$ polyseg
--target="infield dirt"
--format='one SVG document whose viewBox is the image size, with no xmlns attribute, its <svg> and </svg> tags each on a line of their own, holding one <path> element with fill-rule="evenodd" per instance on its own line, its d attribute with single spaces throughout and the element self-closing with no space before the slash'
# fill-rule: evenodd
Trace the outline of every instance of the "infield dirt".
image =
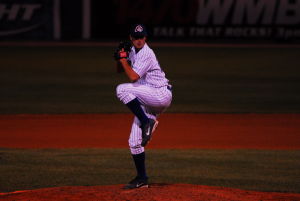
<svg viewBox="0 0 300 201">
<path fill-rule="evenodd" d="M 177 148 L 234 149 L 300 149 L 300 141 L 299 137 L 300 129 L 300 114 L 163 114 L 159 119 L 160 123 L 157 130 L 153 135 L 153 139 L 147 148 Z M 129 114 L 106 114 L 62 115 L 35 115 L 27 114 L 25 115 L 0 115 L 0 147 L 17 148 L 89 148 L 93 147 L 102 148 L 128 148 L 127 140 L 129 135 L 131 123 L 133 116 Z"/>
<path fill-rule="evenodd" d="M 41 201 L 48 201 L 52 200 L 59 201 L 78 201 L 76 200 L 85 201 L 116 200 L 120 201 L 131 200 L 145 200 L 168 201 L 182 200 L 187 201 L 197 200 L 198 201 L 259 201 L 265 200 L 272 201 L 295 201 L 300 200 L 300 194 L 266 192 L 247 191 L 236 189 L 217 187 L 213 187 L 197 185 L 183 184 L 174 184 L 170 185 L 164 184 L 153 184 L 150 188 L 146 188 L 131 190 L 122 190 L 122 185 L 104 186 L 93 186 L 89 187 L 85 186 L 71 187 L 63 187 L 49 188 L 34 190 L 10 193 L 4 193 L 0 194 L 0 199 L 4 201 L 20 200 Z"/>
</svg>

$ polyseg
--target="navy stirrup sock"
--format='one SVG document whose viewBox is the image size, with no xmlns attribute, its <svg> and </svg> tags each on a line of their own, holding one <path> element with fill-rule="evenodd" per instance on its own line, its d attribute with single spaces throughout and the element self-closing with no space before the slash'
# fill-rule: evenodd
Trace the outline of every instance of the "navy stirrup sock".
<svg viewBox="0 0 300 201">
<path fill-rule="evenodd" d="M 134 99 L 126 104 L 127 106 L 139 120 L 143 126 L 149 122 L 149 119 L 144 112 L 142 108 L 140 103 L 136 97 L 135 99 Z"/>
<path fill-rule="evenodd" d="M 146 173 L 145 164 L 145 152 L 135 155 L 132 155 L 132 157 L 133 157 L 137 172 L 138 177 L 141 179 L 146 179 L 148 178 Z"/>
</svg>

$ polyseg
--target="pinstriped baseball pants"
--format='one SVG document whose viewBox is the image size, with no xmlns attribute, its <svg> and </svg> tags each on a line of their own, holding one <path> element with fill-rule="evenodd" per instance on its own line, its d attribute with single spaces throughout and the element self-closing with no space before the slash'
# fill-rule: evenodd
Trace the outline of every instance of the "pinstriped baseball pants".
<svg viewBox="0 0 300 201">
<path fill-rule="evenodd" d="M 116 90 L 117 96 L 122 103 L 126 104 L 136 98 L 138 99 L 141 104 L 142 108 L 147 116 L 148 118 L 155 119 L 159 116 L 158 115 L 165 111 L 167 107 L 171 104 L 172 98 L 172 94 L 170 90 L 166 86 L 159 88 L 155 88 L 144 85 L 142 85 L 135 83 L 127 83 L 118 85 Z M 129 146 L 132 154 L 139 154 L 144 152 L 144 147 L 141 146 L 142 138 L 142 132 L 140 126 L 140 122 L 138 118 L 134 117 L 133 123 L 131 129 L 129 140 Z"/>
</svg>

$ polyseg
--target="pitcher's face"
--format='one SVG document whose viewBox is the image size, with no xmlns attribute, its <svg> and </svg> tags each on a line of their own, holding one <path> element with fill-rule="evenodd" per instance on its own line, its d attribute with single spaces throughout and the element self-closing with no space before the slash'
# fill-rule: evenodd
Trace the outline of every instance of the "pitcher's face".
<svg viewBox="0 0 300 201">
<path fill-rule="evenodd" d="M 135 48 L 139 49 L 143 48 L 144 44 L 145 46 L 146 41 L 146 37 L 140 38 L 135 38 L 130 36 L 130 39 L 132 43 Z"/>
</svg>

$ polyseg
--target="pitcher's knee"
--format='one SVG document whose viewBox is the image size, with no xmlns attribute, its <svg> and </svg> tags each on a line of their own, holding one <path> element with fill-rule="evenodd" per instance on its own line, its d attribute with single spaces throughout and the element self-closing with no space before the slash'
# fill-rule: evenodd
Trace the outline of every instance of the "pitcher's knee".
<svg viewBox="0 0 300 201">
<path fill-rule="evenodd" d="M 117 86 L 116 89 L 116 94 L 119 99 L 120 97 L 125 91 L 125 89 L 124 84 L 121 84 Z"/>
<path fill-rule="evenodd" d="M 123 102 L 124 104 L 124 99 L 126 99 L 127 95 L 126 88 L 124 84 L 121 84 L 117 86 L 116 90 L 116 94 L 119 100 Z"/>
<path fill-rule="evenodd" d="M 135 98 L 137 98 L 131 93 L 130 93 L 128 89 L 131 86 L 128 84 L 121 84 L 116 87 L 116 94 L 119 100 L 121 101 L 125 104 L 126 104 Z"/>
<path fill-rule="evenodd" d="M 141 140 L 137 139 L 135 140 L 129 139 L 128 142 L 130 148 L 132 148 L 132 149 L 141 147 Z"/>
</svg>

